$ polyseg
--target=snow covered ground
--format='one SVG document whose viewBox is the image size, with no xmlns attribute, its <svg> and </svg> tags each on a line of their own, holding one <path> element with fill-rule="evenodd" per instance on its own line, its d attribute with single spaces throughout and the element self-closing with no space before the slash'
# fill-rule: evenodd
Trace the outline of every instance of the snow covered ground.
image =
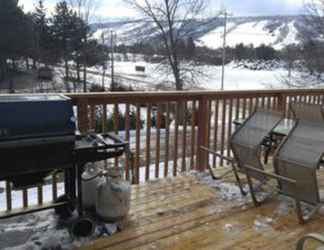
<svg viewBox="0 0 324 250">
<path fill-rule="evenodd" d="M 280 88 L 282 85 L 282 76 L 286 76 L 287 72 L 284 68 L 253 70 L 242 67 L 238 67 L 238 63 L 234 62 L 225 66 L 225 90 L 240 90 L 265 89 L 270 87 L 275 88 Z M 156 86 L 173 80 L 172 74 L 165 74 L 165 72 L 156 70 L 156 65 L 142 61 L 134 63 L 132 62 L 116 62 L 116 66 L 115 70 L 117 78 L 121 80 L 126 86 L 131 85 L 136 89 L 155 90 Z M 204 66 L 197 66 L 199 72 L 203 72 L 199 76 L 196 87 L 212 90 L 219 90 L 221 87 L 221 81 L 222 67 L 220 66 L 202 65 Z M 90 82 L 101 85 L 102 81 L 100 75 L 91 73 L 88 77 Z M 145 74 L 136 72 L 134 67 L 139 64 L 145 66 L 146 70 Z M 110 77 L 106 76 L 106 86 L 109 87 L 110 83 Z"/>
</svg>

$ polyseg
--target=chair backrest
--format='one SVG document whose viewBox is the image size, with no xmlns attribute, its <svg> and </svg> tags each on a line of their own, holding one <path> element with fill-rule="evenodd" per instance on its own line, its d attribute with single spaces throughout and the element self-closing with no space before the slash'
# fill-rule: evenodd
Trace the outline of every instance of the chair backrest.
<svg viewBox="0 0 324 250">
<path fill-rule="evenodd" d="M 301 102 L 294 102 L 290 104 L 290 108 L 293 114 L 295 119 L 302 120 L 306 120 L 312 122 L 324 122 L 323 110 L 323 106 L 319 104 L 312 104 Z"/>
<path fill-rule="evenodd" d="M 277 151 L 274 158 L 274 166 L 277 174 L 293 179 L 297 181 L 297 188 L 298 198 L 303 201 L 314 205 L 320 202 L 316 173 L 317 168 L 318 168 L 324 152 L 324 128 L 323 109 L 321 105 L 299 104 L 296 103 L 291 105 L 292 110 L 297 118 L 295 126 L 280 146 Z M 282 193 L 291 196 L 295 196 L 295 190 L 291 185 L 279 181 L 279 185 Z"/>
<path fill-rule="evenodd" d="M 264 140 L 269 134 L 279 123 L 283 119 L 283 115 L 280 113 L 268 110 L 257 110 L 240 126 L 232 136 L 230 142 L 232 151 L 240 169 L 240 170 L 244 172 L 244 167 L 245 165 L 249 166 L 263 170 L 263 166 L 261 162 L 261 150 L 262 144 Z M 249 173 L 252 177 L 262 180 L 266 179 L 262 174 L 258 173 L 252 173 L 250 170 Z"/>
</svg>

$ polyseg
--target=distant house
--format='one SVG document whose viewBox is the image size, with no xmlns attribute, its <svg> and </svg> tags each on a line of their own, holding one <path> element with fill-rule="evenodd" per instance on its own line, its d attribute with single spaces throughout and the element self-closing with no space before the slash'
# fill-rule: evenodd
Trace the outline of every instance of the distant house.
<svg viewBox="0 0 324 250">
<path fill-rule="evenodd" d="M 138 72 L 145 73 L 146 69 L 145 66 L 136 65 L 135 67 L 135 71 Z"/>
</svg>

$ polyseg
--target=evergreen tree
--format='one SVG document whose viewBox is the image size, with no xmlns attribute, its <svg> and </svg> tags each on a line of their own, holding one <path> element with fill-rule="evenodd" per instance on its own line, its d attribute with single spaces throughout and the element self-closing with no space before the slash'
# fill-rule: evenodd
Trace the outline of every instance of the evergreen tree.
<svg viewBox="0 0 324 250">
<path fill-rule="evenodd" d="M 69 61 L 73 59 L 73 56 L 75 51 L 74 49 L 76 45 L 75 41 L 79 34 L 77 20 L 78 20 L 76 14 L 72 9 L 67 6 L 66 0 L 61 2 L 57 3 L 53 17 L 51 29 L 52 29 L 52 33 L 55 45 L 58 51 L 64 62 L 65 72 L 64 80 L 66 89 L 69 93 L 70 89 L 69 82 L 70 77 L 69 72 Z"/>
<path fill-rule="evenodd" d="M 15 61 L 19 58 L 26 55 L 29 50 L 33 47 L 32 30 L 32 24 L 31 20 L 22 10 L 18 5 L 18 0 L 0 0 L 0 30 L 1 34 L 0 39 L 0 80 L 6 79 L 10 70 L 7 61 L 10 58 L 12 62 L 12 70 L 15 70 Z"/>
<path fill-rule="evenodd" d="M 46 16 L 46 7 L 45 9 L 43 0 L 39 0 L 38 4 L 35 9 L 35 10 L 32 14 L 35 29 L 36 55 L 38 60 L 43 63 L 48 64 L 57 62 L 58 58 L 57 59 L 55 48 L 51 34 L 49 24 L 49 20 Z"/>
</svg>

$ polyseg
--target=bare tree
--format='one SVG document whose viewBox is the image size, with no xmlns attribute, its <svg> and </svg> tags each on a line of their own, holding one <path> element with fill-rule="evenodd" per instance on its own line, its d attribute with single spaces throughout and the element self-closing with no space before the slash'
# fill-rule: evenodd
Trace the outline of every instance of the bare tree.
<svg viewBox="0 0 324 250">
<path fill-rule="evenodd" d="M 89 26 L 90 22 L 95 18 L 95 14 L 99 6 L 99 1 L 97 0 L 69 0 L 69 2 L 71 6 L 76 12 L 78 17 L 83 21 L 82 24 L 83 25 Z M 85 27 L 80 28 L 86 30 L 87 30 L 83 38 L 83 43 L 84 45 L 81 51 L 84 65 L 83 70 L 83 91 L 87 93 L 87 54 L 87 45 L 88 39 L 91 35 L 91 31 Z"/>
<path fill-rule="evenodd" d="M 200 18 L 205 9 L 207 0 L 124 0 L 126 3 L 140 13 L 145 19 L 154 23 L 157 29 L 158 33 L 157 37 L 161 37 L 161 42 L 164 48 L 168 65 L 173 75 L 175 86 L 177 90 L 182 90 L 184 81 L 189 71 L 191 74 L 195 71 L 192 63 L 182 63 L 181 56 L 179 55 L 180 43 L 186 37 L 193 31 L 191 27 L 193 19 Z"/>
<path fill-rule="evenodd" d="M 324 83 L 324 79 L 323 75 L 324 71 L 324 60 L 322 56 L 321 56 L 324 52 L 324 45 L 323 41 L 324 35 L 324 0 L 309 0 L 305 5 L 306 14 L 304 17 L 305 27 L 308 27 L 305 30 L 305 34 L 302 38 L 303 43 L 302 47 L 301 56 L 301 61 L 303 65 L 304 70 L 308 73 L 310 80 L 306 81 L 311 83 L 308 85 L 321 85 Z"/>
</svg>

